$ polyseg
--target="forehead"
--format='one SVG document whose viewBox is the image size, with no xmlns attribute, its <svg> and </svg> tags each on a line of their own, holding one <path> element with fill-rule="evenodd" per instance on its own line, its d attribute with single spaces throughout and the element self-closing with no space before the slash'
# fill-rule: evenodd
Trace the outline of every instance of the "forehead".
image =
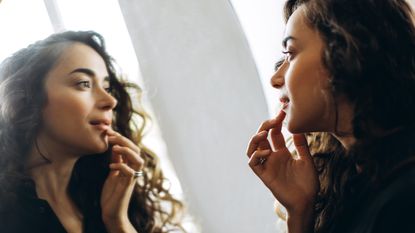
<svg viewBox="0 0 415 233">
<path fill-rule="evenodd" d="M 103 59 L 94 49 L 84 44 L 77 42 L 67 45 L 57 63 L 50 73 L 54 73 L 59 75 L 63 75 L 68 74 L 74 70 L 80 68 L 86 68 L 90 69 L 95 72 L 98 77 L 108 76 L 107 68 Z"/>
<path fill-rule="evenodd" d="M 293 13 L 290 17 L 286 25 L 285 32 L 285 37 L 291 36 L 295 38 L 300 42 L 304 44 L 305 43 L 316 43 L 320 42 L 321 38 L 316 30 L 310 27 L 305 16 L 305 12 L 306 10 L 305 6 L 299 6 Z"/>
</svg>

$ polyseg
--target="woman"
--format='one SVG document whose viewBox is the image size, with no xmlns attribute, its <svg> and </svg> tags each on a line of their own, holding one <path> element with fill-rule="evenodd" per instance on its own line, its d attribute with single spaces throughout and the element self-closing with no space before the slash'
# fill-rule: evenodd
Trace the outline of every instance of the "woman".
<svg viewBox="0 0 415 233">
<path fill-rule="evenodd" d="M 164 232 L 182 229 L 178 218 L 183 205 L 171 195 L 164 185 L 165 179 L 159 167 L 158 158 L 140 143 L 147 116 L 144 112 L 136 110 L 128 91 L 139 91 L 138 87 L 120 80 L 117 76 L 112 58 L 106 52 L 103 38 L 93 31 L 79 32 L 69 31 L 52 35 L 17 52 L 3 62 L 0 67 L 0 210 L 1 232 Z"/>
<path fill-rule="evenodd" d="M 285 58 L 270 81 L 272 86 L 281 90 L 282 110 L 276 118 L 264 122 L 249 143 L 247 151 L 250 166 L 287 211 L 287 225 L 289 233 L 310 232 L 415 232 L 413 217 L 415 186 L 415 91 L 415 30 L 409 5 L 402 0 L 362 0 L 358 1 L 340 0 L 288 0 L 285 5 L 286 28 L 283 43 Z M 284 119 L 289 131 L 293 133 L 293 141 L 296 148 L 296 156 L 292 155 L 287 148 L 281 129 Z"/>
</svg>

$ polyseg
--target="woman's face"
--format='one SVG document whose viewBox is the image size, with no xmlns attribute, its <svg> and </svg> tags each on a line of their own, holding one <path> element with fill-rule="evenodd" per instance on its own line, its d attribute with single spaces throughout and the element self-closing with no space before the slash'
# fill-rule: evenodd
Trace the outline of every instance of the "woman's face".
<svg viewBox="0 0 415 233">
<path fill-rule="evenodd" d="M 108 146 L 106 131 L 111 125 L 113 110 L 117 102 L 107 91 L 109 90 L 109 81 L 107 69 L 103 59 L 97 52 L 87 45 L 80 43 L 73 43 L 66 48 L 60 58 L 56 65 L 48 74 L 46 78 L 45 87 L 47 95 L 47 102 L 43 112 L 43 124 L 38 138 L 42 144 L 53 150 L 62 150 L 77 155 L 96 153 L 104 152 Z"/>
<path fill-rule="evenodd" d="M 283 42 L 284 52 L 286 56 L 284 61 L 270 80 L 273 87 L 281 89 L 281 98 L 280 100 L 283 104 L 283 109 L 287 114 L 287 127 L 290 132 L 294 133 L 298 133 L 322 131 L 332 131 L 335 122 L 332 96 L 329 90 L 329 75 L 322 63 L 322 53 L 324 44 L 318 32 L 312 29 L 306 24 L 306 20 L 304 16 L 304 9 L 300 6 L 289 19 L 287 23 Z"/>
</svg>

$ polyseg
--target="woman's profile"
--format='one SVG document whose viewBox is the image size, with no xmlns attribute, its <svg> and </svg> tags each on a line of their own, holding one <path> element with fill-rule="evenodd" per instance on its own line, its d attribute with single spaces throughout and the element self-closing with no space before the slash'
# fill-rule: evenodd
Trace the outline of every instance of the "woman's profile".
<svg viewBox="0 0 415 233">
<path fill-rule="evenodd" d="M 140 91 L 137 86 L 121 80 L 115 69 L 113 60 L 106 51 L 103 36 L 91 31 L 68 31 L 52 35 L 18 51 L 1 63 L 0 68 L 0 212 L 1 232 L 168 232 L 174 230 L 183 230 L 180 223 L 180 217 L 183 206 L 181 202 L 174 198 L 166 187 L 165 180 L 156 156 L 141 143 L 144 126 L 148 119 L 147 115 L 130 95 L 131 91 Z"/>
<path fill-rule="evenodd" d="M 270 84 L 281 91 L 282 110 L 276 118 L 264 121 L 249 143 L 247 151 L 250 167 L 287 211 L 287 225 L 289 233 L 311 232 L 326 233 L 415 232 L 415 224 L 412 219 L 415 206 L 415 92 L 415 31 L 411 7 L 403 0 L 361 0 L 357 1 L 335 0 L 288 0 L 285 4 L 286 25 L 283 46 L 285 57 L 278 65 Z M 284 120 L 291 134 L 296 150 L 295 155 L 291 155 L 281 130 Z"/>
</svg>

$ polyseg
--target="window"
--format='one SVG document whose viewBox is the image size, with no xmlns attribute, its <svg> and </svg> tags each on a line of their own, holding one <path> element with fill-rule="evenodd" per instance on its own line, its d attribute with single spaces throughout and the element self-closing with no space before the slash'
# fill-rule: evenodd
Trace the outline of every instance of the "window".
<svg viewBox="0 0 415 233">
<path fill-rule="evenodd" d="M 25 47 L 31 43 L 32 43 L 53 33 L 53 29 L 48 17 L 46 9 L 42 0 L 21 1 L 15 0 L 4 0 L 1 2 L 0 13 L 0 26 L 2 33 L 0 47 L 0 61 L 1 61 L 19 49 Z"/>
</svg>

